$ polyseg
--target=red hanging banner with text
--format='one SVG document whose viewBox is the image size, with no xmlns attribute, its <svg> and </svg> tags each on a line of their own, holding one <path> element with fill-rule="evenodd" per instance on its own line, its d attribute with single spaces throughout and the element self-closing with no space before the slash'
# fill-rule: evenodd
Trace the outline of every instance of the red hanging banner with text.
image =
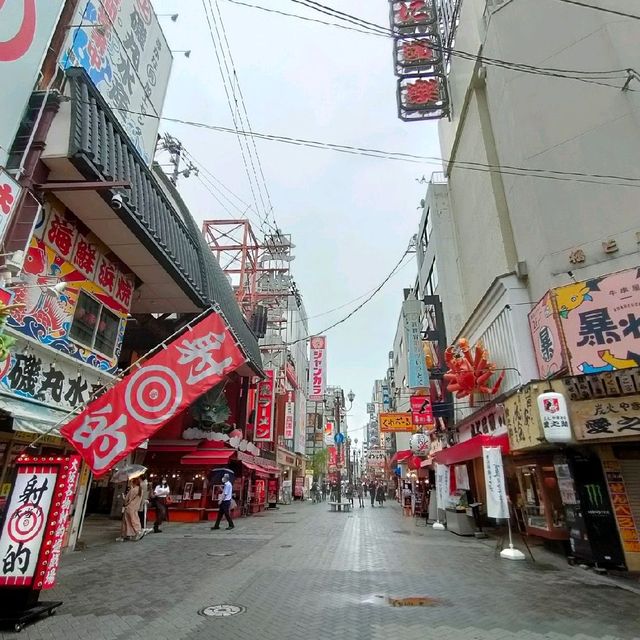
<svg viewBox="0 0 640 640">
<path fill-rule="evenodd" d="M 255 423 L 254 442 L 272 442 L 274 439 L 273 420 L 274 416 L 275 392 L 275 372 L 272 370 L 265 370 L 266 378 L 258 383 L 257 388 L 257 402 L 255 418 Z"/>
<path fill-rule="evenodd" d="M 175 416 L 179 414 L 204 393 L 222 381 L 225 377 L 247 361 L 220 315 L 212 313 L 189 329 L 87 406 L 85 410 L 62 428 L 60 432 L 80 453 L 96 476 L 101 476 Z"/>
</svg>

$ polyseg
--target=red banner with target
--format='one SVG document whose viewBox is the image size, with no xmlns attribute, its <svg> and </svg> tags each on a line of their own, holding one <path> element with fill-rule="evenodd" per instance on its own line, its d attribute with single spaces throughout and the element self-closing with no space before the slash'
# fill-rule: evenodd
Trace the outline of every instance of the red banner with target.
<svg viewBox="0 0 640 640">
<path fill-rule="evenodd" d="M 62 428 L 60 432 L 80 453 L 97 477 L 104 474 L 170 420 L 192 404 L 196 399 L 216 385 L 247 360 L 220 315 L 212 313 L 189 329 L 87 406 L 85 410 Z"/>
</svg>

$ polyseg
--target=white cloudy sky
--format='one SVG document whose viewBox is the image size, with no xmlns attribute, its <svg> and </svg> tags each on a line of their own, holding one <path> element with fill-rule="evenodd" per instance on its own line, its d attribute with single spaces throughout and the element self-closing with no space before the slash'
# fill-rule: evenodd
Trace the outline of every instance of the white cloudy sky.
<svg viewBox="0 0 640 640">
<path fill-rule="evenodd" d="M 435 123 L 404 123 L 397 119 L 390 40 L 276 15 L 219 0 L 253 131 L 439 157 Z M 259 140 L 257 144 L 278 223 L 285 233 L 291 233 L 296 247 L 293 271 L 311 320 L 311 330 L 316 333 L 348 313 L 357 303 L 323 317 L 312 317 L 349 301 L 376 287 L 394 266 L 417 229 L 419 212 L 417 208 L 425 188 L 415 181 L 438 167 L 362 157 Z M 402 300 L 402 288 L 413 283 L 416 271 L 414 259 L 365 307 L 346 323 L 329 332 L 329 382 L 356 392 L 355 408 L 349 419 L 350 434 L 361 439 L 374 378 L 384 375 Z M 201 0 L 153 0 L 157 13 L 180 12 L 177 23 L 160 17 L 171 48 L 193 50 L 189 60 L 177 53 L 164 111 L 166 116 L 231 127 L 232 121 L 217 66 Z M 252 199 L 236 138 L 232 135 L 166 122 L 161 129 L 175 135 L 213 174 L 249 203 Z M 198 179 L 183 180 L 180 188 L 196 219 L 230 217 L 213 198 Z M 388 25 L 388 0 L 328 0 L 324 3 L 382 25 Z M 313 17 L 322 17 L 290 0 L 246 0 L 251 3 Z"/>
</svg>

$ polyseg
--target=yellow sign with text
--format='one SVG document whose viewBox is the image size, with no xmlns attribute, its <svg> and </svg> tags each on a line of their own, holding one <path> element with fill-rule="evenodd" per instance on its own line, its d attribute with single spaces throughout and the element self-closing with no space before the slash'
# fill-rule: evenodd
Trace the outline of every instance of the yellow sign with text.
<svg viewBox="0 0 640 640">
<path fill-rule="evenodd" d="M 379 422 L 380 432 L 411 432 L 415 431 L 415 427 L 413 423 L 412 414 L 410 413 L 381 413 L 379 416 Z"/>
</svg>

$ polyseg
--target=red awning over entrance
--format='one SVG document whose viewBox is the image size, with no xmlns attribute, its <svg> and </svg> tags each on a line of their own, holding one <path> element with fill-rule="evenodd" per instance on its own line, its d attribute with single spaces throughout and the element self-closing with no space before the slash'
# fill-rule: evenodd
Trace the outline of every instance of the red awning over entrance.
<svg viewBox="0 0 640 640">
<path fill-rule="evenodd" d="M 249 463 L 242 460 L 242 466 L 252 471 L 256 472 L 256 474 L 262 477 L 268 477 L 270 472 L 266 469 L 256 464 Z"/>
<path fill-rule="evenodd" d="M 196 449 L 199 441 L 171 440 L 150 440 L 148 447 L 148 451 L 153 452 L 178 452 L 187 453 Z"/>
<path fill-rule="evenodd" d="M 440 464 L 450 465 L 482 457 L 482 447 L 501 447 L 503 455 L 508 454 L 510 450 L 508 437 L 507 433 L 499 436 L 480 435 L 458 444 L 438 452 L 434 456 L 434 461 Z"/>
<path fill-rule="evenodd" d="M 207 466 L 226 465 L 232 457 L 236 454 L 235 450 L 217 449 L 201 449 L 192 452 L 182 457 L 180 463 L 184 465 L 201 466 Z"/>
<path fill-rule="evenodd" d="M 391 459 L 389 464 L 392 465 L 396 463 L 407 462 L 414 454 L 409 450 L 404 450 L 402 451 L 397 451 Z"/>
</svg>

